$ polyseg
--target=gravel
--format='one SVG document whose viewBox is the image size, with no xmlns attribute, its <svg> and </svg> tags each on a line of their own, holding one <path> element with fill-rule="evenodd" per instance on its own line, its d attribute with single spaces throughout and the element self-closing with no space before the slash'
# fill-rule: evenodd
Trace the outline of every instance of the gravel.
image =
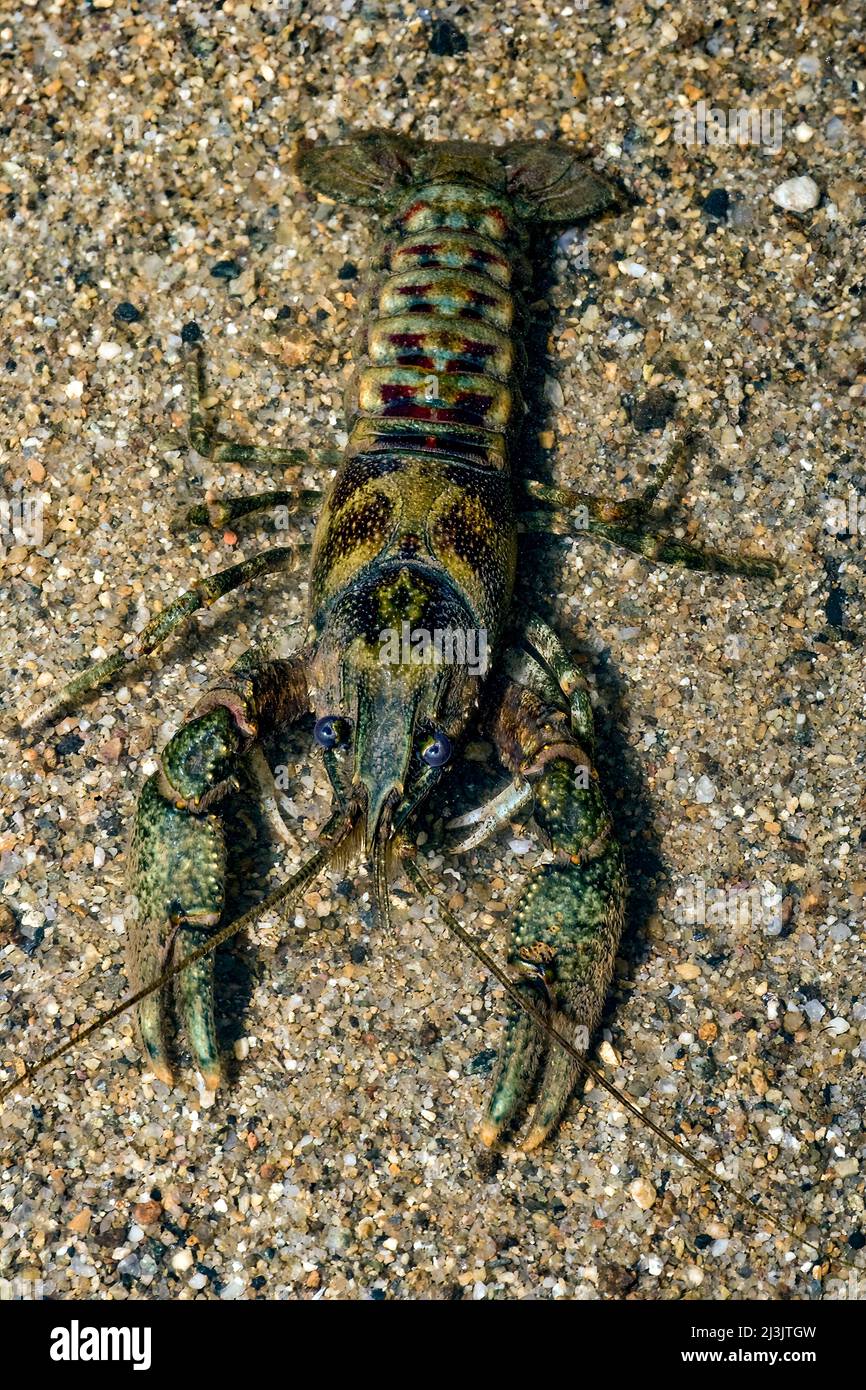
<svg viewBox="0 0 866 1390">
<path fill-rule="evenodd" d="M 342 438 L 341 401 L 372 241 L 371 217 L 300 193 L 287 175 L 292 139 L 376 124 L 432 138 L 563 139 L 597 154 L 636 197 L 626 211 L 587 228 L 585 263 L 561 250 L 550 263 L 548 391 L 536 416 L 544 467 L 563 482 L 624 495 L 648 482 L 675 426 L 630 411 L 648 392 L 698 420 L 704 439 L 672 521 L 689 538 L 776 555 L 786 568 L 773 583 L 669 572 L 587 541 L 527 544 L 522 571 L 526 599 L 554 622 L 584 663 L 597 702 L 601 759 L 633 883 L 630 922 L 601 1042 L 604 1072 L 704 1161 L 776 1211 L 787 1231 L 683 1163 L 597 1087 L 576 1095 L 555 1143 L 478 1168 L 475 1137 L 501 1026 L 503 992 L 449 941 L 433 904 L 395 892 L 395 940 L 372 937 L 366 878 L 356 870 L 319 881 L 294 912 L 307 936 L 271 915 L 219 967 L 232 1082 L 214 1099 L 185 1074 L 173 1090 L 141 1070 L 128 1016 L 88 1039 L 0 1109 L 0 1279 L 52 1298 L 841 1299 L 856 1287 L 835 1255 L 861 1261 L 864 1215 L 864 665 L 863 283 L 862 14 L 855 6 L 743 3 L 733 15 L 695 3 L 659 8 L 480 3 L 447 17 L 373 3 L 265 10 L 229 0 L 215 13 L 186 2 L 132 8 L 103 0 L 98 8 L 28 9 L 0 26 L 3 113 L 3 567 L 0 582 L 4 709 L 20 710 L 142 625 L 193 580 L 284 539 L 265 518 L 224 534 L 173 535 L 171 516 L 203 495 L 323 481 L 320 463 L 262 474 L 205 461 L 182 446 L 181 338 L 205 337 L 212 395 L 226 434 L 323 450 Z M 154 755 L 209 679 L 254 640 L 296 643 L 307 594 L 302 547 L 295 575 L 220 604 L 164 654 L 27 744 L 5 740 L 0 838 L 0 1023 L 6 1076 L 123 996 L 126 829 Z M 422 822 L 425 870 L 460 917 L 504 956 L 508 915 L 539 843 L 522 825 L 463 860 L 441 851 L 440 822 L 496 778 L 485 745 L 473 745 L 465 769 Z M 325 786 L 306 731 L 285 747 L 298 842 L 269 880 L 291 870 L 328 811 Z M 701 141 L 682 114 L 705 108 L 781 114 L 782 140 Z M 706 886 L 704 914 L 681 910 L 696 878 Z M 41 536 L 21 522 L 32 499 L 41 511 Z M 770 925 L 749 904 L 780 902 Z"/>
</svg>

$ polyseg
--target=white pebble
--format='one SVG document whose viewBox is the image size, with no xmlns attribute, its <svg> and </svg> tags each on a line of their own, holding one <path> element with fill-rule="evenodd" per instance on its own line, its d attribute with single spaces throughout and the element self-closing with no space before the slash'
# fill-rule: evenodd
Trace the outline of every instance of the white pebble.
<svg viewBox="0 0 866 1390">
<path fill-rule="evenodd" d="M 190 1251 L 186 1249 L 181 1249 L 172 1256 L 171 1263 L 172 1268 L 177 1272 L 184 1272 L 193 1266 L 193 1257 Z"/>
<path fill-rule="evenodd" d="M 619 261 L 618 268 L 621 273 L 628 275 L 633 278 L 643 278 L 647 273 L 647 267 L 637 262 L 629 260 Z"/>
<path fill-rule="evenodd" d="M 796 140 L 800 143 L 806 144 L 813 138 L 814 132 L 813 128 L 805 122 L 800 122 L 795 128 L 794 133 Z"/>
<path fill-rule="evenodd" d="M 772 191 L 771 197 L 776 204 L 784 209 L 800 213 L 805 212 L 817 206 L 821 195 L 819 187 L 810 176 L 806 175 L 785 181 Z"/>
<path fill-rule="evenodd" d="M 122 351 L 121 345 L 115 342 L 108 341 L 100 344 L 97 355 L 102 360 L 110 361 L 119 356 Z"/>
<path fill-rule="evenodd" d="M 232 1279 L 222 1290 L 220 1294 L 221 1300 L 230 1301 L 237 1299 L 244 1291 L 245 1286 L 242 1280 L 238 1279 Z"/>
<path fill-rule="evenodd" d="M 80 399 L 83 393 L 84 383 L 79 379 L 73 378 L 65 385 L 65 395 L 70 399 Z"/>
<path fill-rule="evenodd" d="M 522 838 L 516 838 L 508 841 L 510 848 L 515 854 L 522 855 L 527 853 L 532 847 L 532 841 Z"/>
<path fill-rule="evenodd" d="M 698 780 L 695 786 L 694 798 L 697 803 L 702 804 L 709 804 L 713 802 L 716 796 L 716 787 L 709 777 L 705 775 Z"/>
</svg>

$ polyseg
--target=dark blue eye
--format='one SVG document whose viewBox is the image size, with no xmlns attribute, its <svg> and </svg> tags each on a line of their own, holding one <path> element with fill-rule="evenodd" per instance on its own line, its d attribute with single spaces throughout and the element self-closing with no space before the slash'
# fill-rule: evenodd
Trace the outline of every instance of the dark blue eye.
<svg viewBox="0 0 866 1390">
<path fill-rule="evenodd" d="M 323 749 L 330 750 L 348 743 L 349 739 L 349 730 L 347 721 L 338 716 L 328 715 L 318 719 L 314 727 L 314 740 Z"/>
<path fill-rule="evenodd" d="M 421 752 L 421 758 L 430 767 L 442 767 L 448 762 L 452 754 L 452 744 L 447 735 L 441 731 L 436 731 L 425 745 Z"/>
</svg>

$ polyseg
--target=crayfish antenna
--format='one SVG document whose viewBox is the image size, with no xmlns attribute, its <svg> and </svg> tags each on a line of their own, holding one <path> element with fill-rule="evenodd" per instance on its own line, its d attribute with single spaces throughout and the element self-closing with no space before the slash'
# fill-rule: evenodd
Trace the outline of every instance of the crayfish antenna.
<svg viewBox="0 0 866 1390">
<path fill-rule="evenodd" d="M 405 865 L 410 878 L 418 889 L 433 898 L 446 928 L 502 985 L 511 1003 L 528 1016 L 541 1035 L 546 1034 L 551 1043 L 563 1050 L 570 1060 L 661 1142 L 670 1151 L 676 1154 L 712 1184 L 710 1193 L 718 1204 L 717 1186 L 736 1197 L 743 1211 L 755 1221 L 762 1218 L 778 1231 L 821 1256 L 821 1248 L 794 1227 L 793 1219 L 787 1219 L 759 1204 L 742 1182 L 716 1170 L 712 1163 L 699 1157 L 649 1116 L 634 1100 L 606 1077 L 601 1069 L 593 1062 L 562 1032 L 558 1018 L 551 1022 L 546 1011 L 529 998 L 507 971 L 439 898 L 432 885 L 414 859 L 406 858 Z M 494 1124 L 488 1129 L 486 1121 L 480 1137 L 486 1146 L 485 1152 L 487 1165 L 502 1128 Z M 522 1147 L 524 1152 L 542 1142 L 548 1130 L 536 1136 L 534 1126 Z M 859 1268 L 858 1264 L 837 1252 L 833 1258 L 838 1263 L 851 1268 Z"/>
</svg>

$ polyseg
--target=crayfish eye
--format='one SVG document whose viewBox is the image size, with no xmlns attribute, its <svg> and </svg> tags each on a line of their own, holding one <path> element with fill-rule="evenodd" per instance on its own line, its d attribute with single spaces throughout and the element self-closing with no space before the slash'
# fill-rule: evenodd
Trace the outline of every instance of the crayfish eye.
<svg viewBox="0 0 866 1390">
<path fill-rule="evenodd" d="M 349 729 L 348 722 L 339 716 L 331 715 L 326 715 L 317 720 L 314 727 L 314 740 L 322 749 L 329 750 L 346 745 L 349 741 Z"/>
<path fill-rule="evenodd" d="M 452 745 L 450 740 L 444 732 L 436 731 L 421 750 L 421 758 L 428 766 L 436 768 L 444 766 L 450 759 L 452 752 Z"/>
</svg>

